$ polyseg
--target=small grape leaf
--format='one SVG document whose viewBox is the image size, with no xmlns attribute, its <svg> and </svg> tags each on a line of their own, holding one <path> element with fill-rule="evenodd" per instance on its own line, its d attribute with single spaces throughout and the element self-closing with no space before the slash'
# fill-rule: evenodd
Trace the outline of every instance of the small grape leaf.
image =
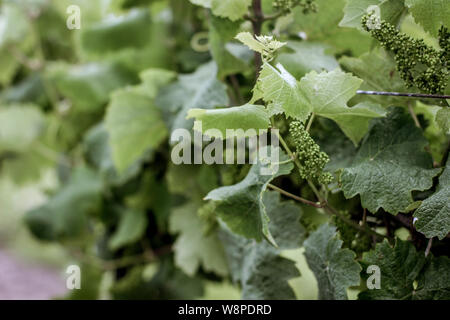
<svg viewBox="0 0 450 320">
<path fill-rule="evenodd" d="M 270 230 L 275 240 L 280 245 L 278 249 L 265 242 L 260 243 L 244 238 L 233 233 L 223 224 L 219 236 L 224 245 L 233 281 L 241 283 L 242 289 L 242 299 L 295 299 L 295 295 L 287 281 L 300 275 L 294 262 L 281 256 L 281 249 L 291 249 L 298 248 L 304 240 L 305 230 L 299 221 L 301 214 L 301 210 L 299 206 L 291 202 L 281 202 L 279 193 L 269 191 L 264 194 L 263 199 L 268 215 L 271 219 Z"/>
<path fill-rule="evenodd" d="M 446 167 L 439 179 L 439 184 L 434 194 L 423 201 L 419 208 L 415 211 L 414 216 L 416 219 L 415 226 L 418 231 L 423 233 L 428 238 L 437 237 L 442 240 L 450 231 L 450 158 L 447 161 Z"/>
<path fill-rule="evenodd" d="M 189 110 L 187 119 L 194 118 L 197 120 L 194 124 L 194 130 L 198 131 L 204 134 L 207 130 L 211 130 L 209 136 L 223 139 L 232 137 L 228 134 L 227 136 L 227 130 L 235 130 L 236 136 L 240 137 L 244 136 L 248 137 L 260 134 L 262 131 L 268 129 L 270 124 L 270 118 L 266 109 L 262 106 L 246 104 L 242 106 L 209 110 L 201 109 L 193 109 Z"/>
<path fill-rule="evenodd" d="M 413 201 L 411 192 L 415 190 L 423 191 L 432 187 L 432 179 L 439 173 L 441 169 L 433 169 L 431 157 L 424 149 L 428 142 L 423 136 L 421 130 L 416 127 L 410 116 L 404 113 L 402 109 L 396 108 L 390 111 L 388 118 L 375 120 L 359 151 L 349 167 L 344 169 L 340 177 L 343 192 L 346 198 L 351 198 L 360 193 L 362 206 L 375 213 L 380 207 L 394 215 L 406 209 Z"/>
<path fill-rule="evenodd" d="M 204 234 L 206 222 L 199 218 L 197 213 L 200 205 L 194 201 L 192 201 L 174 209 L 171 214 L 169 224 L 171 234 L 180 234 L 174 244 L 175 258 L 175 264 L 189 276 L 194 276 L 201 265 L 206 272 L 213 272 L 220 276 L 227 276 L 228 270 L 226 262 L 224 249 L 215 232 L 208 235 Z"/>
<path fill-rule="evenodd" d="M 369 103 L 361 103 L 353 107 L 348 107 L 347 103 L 356 93 L 362 82 L 362 80 L 349 74 L 339 70 L 335 70 L 331 72 L 323 72 L 319 74 L 314 70 L 301 79 L 300 84 L 301 89 L 310 106 L 310 110 L 316 114 L 334 120 L 342 130 L 356 145 L 369 129 L 369 123 L 372 118 L 383 117 L 386 113 L 384 109 L 377 105 Z"/>
<path fill-rule="evenodd" d="M 405 3 L 416 22 L 420 24 L 423 28 L 433 36 L 437 36 L 439 30 L 442 25 L 450 29 L 450 7 L 447 0 L 405 0 Z"/>
<path fill-rule="evenodd" d="M 366 271 L 369 265 L 377 265 L 380 269 L 380 289 L 368 290 L 362 292 L 357 296 L 361 300 L 387 300 L 396 299 L 400 300 L 423 299 L 449 299 L 450 293 L 450 259 L 444 256 L 437 258 L 430 255 L 427 259 L 423 252 L 417 252 L 414 246 L 410 242 L 397 239 L 395 246 L 391 247 L 387 241 L 378 244 L 374 250 L 363 254 L 363 258 L 361 262 L 362 268 Z M 363 271 L 361 276 L 366 280 L 369 275 Z M 416 289 L 414 283 L 417 280 L 417 287 Z"/>
<path fill-rule="evenodd" d="M 216 211 L 218 215 L 227 225 L 232 232 L 250 239 L 255 239 L 260 242 L 264 237 L 270 242 L 275 245 L 275 243 L 269 228 L 269 220 L 263 200 L 263 196 L 268 184 L 277 177 L 288 174 L 292 171 L 294 165 L 290 162 L 279 164 L 272 163 L 262 155 L 257 159 L 257 163 L 253 164 L 247 176 L 239 183 L 231 186 L 221 187 L 210 192 L 204 199 L 217 201 Z M 269 147 L 263 147 L 260 154 L 272 157 L 278 153 L 280 163 L 288 159 L 287 155 L 279 148 Z M 263 175 L 263 170 L 267 170 Z"/>
<path fill-rule="evenodd" d="M 312 233 L 304 243 L 305 255 L 308 265 L 313 272 L 318 282 L 319 292 L 319 299 L 324 300 L 347 300 L 347 289 L 351 286 L 359 285 L 360 281 L 360 272 L 361 268 L 355 260 L 356 254 L 347 248 L 341 249 L 343 241 L 338 239 L 335 227 L 328 224 L 323 224 L 319 229 Z"/>
<path fill-rule="evenodd" d="M 268 103 L 267 107 L 271 115 L 272 115 L 284 112 L 288 116 L 303 121 L 307 120 L 308 117 L 312 110 L 311 106 L 305 99 L 301 93 L 298 81 L 288 72 L 284 68 L 281 64 L 277 64 L 276 68 L 267 63 L 264 63 L 257 82 L 255 90 L 255 94 L 252 101 L 255 101 L 261 98 Z"/>
</svg>

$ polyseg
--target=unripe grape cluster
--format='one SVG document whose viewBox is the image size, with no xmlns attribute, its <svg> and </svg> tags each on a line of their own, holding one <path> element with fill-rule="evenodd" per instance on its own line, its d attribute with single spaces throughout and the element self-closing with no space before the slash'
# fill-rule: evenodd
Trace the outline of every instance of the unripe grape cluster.
<svg viewBox="0 0 450 320">
<path fill-rule="evenodd" d="M 287 13 L 289 12 L 296 7 L 300 7 L 299 6 L 303 8 L 303 13 L 306 14 L 313 12 L 317 12 L 318 10 L 317 4 L 312 0 L 274 0 L 273 3 L 273 7 L 278 10 L 283 11 Z"/>
<path fill-rule="evenodd" d="M 289 130 L 296 149 L 296 155 L 301 165 L 299 169 L 300 176 L 304 179 L 316 179 L 319 183 L 327 185 L 333 181 L 333 176 L 327 172 L 323 172 L 325 165 L 329 162 L 329 158 L 326 153 L 321 151 L 319 146 L 312 138 L 308 132 L 307 132 L 303 123 L 299 121 L 291 121 Z"/>
<path fill-rule="evenodd" d="M 363 28 L 370 33 L 372 37 L 379 41 L 382 47 L 393 53 L 400 76 L 405 82 L 408 88 L 414 86 L 427 93 L 431 94 L 442 93 L 446 88 L 448 81 L 450 61 L 449 56 L 449 46 L 450 36 L 447 28 L 442 28 L 439 34 L 441 50 L 437 50 L 425 44 L 423 40 L 414 39 L 402 33 L 394 26 L 385 21 L 380 20 L 374 13 L 369 13 L 363 17 L 362 22 Z"/>
</svg>

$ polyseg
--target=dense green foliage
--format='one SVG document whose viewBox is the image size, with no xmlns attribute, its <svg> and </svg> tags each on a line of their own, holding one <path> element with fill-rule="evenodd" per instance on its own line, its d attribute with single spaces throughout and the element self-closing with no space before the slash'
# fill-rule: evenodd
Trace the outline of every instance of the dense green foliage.
<svg viewBox="0 0 450 320">
<path fill-rule="evenodd" d="M 82 288 L 67 296 L 73 299 L 188 299 L 201 298 L 294 299 L 304 297 L 324 299 L 450 299 L 450 157 L 450 100 L 367 95 L 357 94 L 357 90 L 450 94 L 450 4 L 443 0 L 49 0 L 0 0 L 0 182 L 7 181 L 19 189 L 37 185 L 45 197 L 24 214 L 23 222 L 38 242 L 59 244 L 82 269 Z M 251 164 L 241 164 L 229 150 L 215 157 L 234 160 L 232 164 L 175 164 L 172 151 L 181 146 L 170 137 L 176 129 L 188 129 L 193 135 L 208 132 L 213 145 L 203 144 L 204 153 L 222 144 L 227 129 L 244 129 L 234 137 L 251 139 L 254 135 L 248 129 L 277 134 L 281 145 L 259 147 L 264 156 Z M 70 4 L 81 8 L 81 28 L 70 30 L 66 24 Z M 381 289 L 367 288 L 367 267 L 377 265 L 381 273 Z M 184 146 L 195 160 L 202 147 L 191 142 Z M 0 204 L 0 215 L 9 210 Z"/>
</svg>

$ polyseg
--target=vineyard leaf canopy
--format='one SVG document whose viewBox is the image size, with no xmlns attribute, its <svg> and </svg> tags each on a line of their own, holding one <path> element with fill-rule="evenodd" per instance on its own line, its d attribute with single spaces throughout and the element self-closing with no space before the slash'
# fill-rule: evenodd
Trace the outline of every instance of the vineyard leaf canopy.
<svg viewBox="0 0 450 320">
<path fill-rule="evenodd" d="M 359 274 L 361 269 L 355 259 L 356 255 L 350 249 L 342 248 L 342 240 L 338 239 L 336 228 L 328 224 L 322 224 L 319 229 L 312 233 L 304 243 L 305 255 L 308 264 L 317 279 L 319 290 L 319 299 L 324 300 L 347 300 L 347 289 L 351 286 L 357 285 L 361 282 Z"/>
<path fill-rule="evenodd" d="M 399 108 L 394 108 L 387 118 L 375 120 L 374 124 L 353 161 L 351 165 L 343 170 L 340 178 L 342 187 L 345 197 L 350 198 L 360 194 L 362 206 L 374 213 L 381 208 L 393 214 L 404 211 L 413 201 L 411 192 L 415 190 L 426 190 L 432 187 L 432 179 L 439 173 L 441 169 L 432 169 L 432 158 L 424 149 L 428 142 L 423 136 L 421 130 L 417 128 L 411 118 Z"/>
<path fill-rule="evenodd" d="M 438 237 L 439 239 L 443 239 L 450 231 L 450 158 L 447 161 L 446 167 L 439 179 L 439 183 L 436 192 L 422 202 L 421 206 L 415 211 L 414 216 L 417 219 L 415 223 L 416 229 L 424 234 L 428 238 Z"/>
<path fill-rule="evenodd" d="M 270 232 L 269 225 L 269 220 L 263 200 L 263 196 L 269 183 L 277 177 L 288 174 L 292 171 L 294 165 L 290 162 L 282 163 L 288 159 L 287 155 L 279 148 L 269 147 L 263 147 L 262 154 L 271 157 L 275 153 L 279 153 L 279 162 L 283 164 L 276 165 L 272 163 L 264 156 L 258 158 L 257 163 L 253 164 L 245 179 L 235 185 L 222 187 L 211 191 L 205 198 L 205 200 L 212 200 L 217 202 L 216 211 L 218 215 L 227 225 L 230 230 L 239 235 L 260 241 L 265 237 L 270 242 L 275 245 L 274 240 Z M 268 171 L 265 175 L 260 174 L 264 168 Z M 271 171 L 271 174 L 266 174 Z"/>
<path fill-rule="evenodd" d="M 147 218 L 144 211 L 129 208 L 121 211 L 121 216 L 118 228 L 112 236 L 109 241 L 109 246 L 112 250 L 116 250 L 121 248 L 125 246 L 136 242 L 142 237 L 144 233 L 148 223 Z"/>
</svg>

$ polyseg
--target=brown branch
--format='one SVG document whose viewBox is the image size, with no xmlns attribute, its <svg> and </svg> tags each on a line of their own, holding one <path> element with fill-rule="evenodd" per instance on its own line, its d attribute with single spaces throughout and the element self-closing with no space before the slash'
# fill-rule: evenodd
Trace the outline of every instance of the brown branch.
<svg viewBox="0 0 450 320">
<path fill-rule="evenodd" d="M 264 21 L 264 15 L 262 9 L 261 0 L 253 0 L 252 4 L 253 16 L 250 20 L 252 23 L 253 31 L 254 35 L 260 35 L 262 30 L 262 26 Z M 256 75 L 258 76 L 262 65 L 262 61 L 261 54 L 255 51 L 254 55 L 255 63 Z"/>
<path fill-rule="evenodd" d="M 323 203 L 319 203 L 308 200 L 295 195 L 288 192 L 282 189 L 271 184 L 269 184 L 268 187 L 286 196 L 295 200 L 314 207 L 317 208 L 322 208 L 327 204 Z"/>
</svg>

